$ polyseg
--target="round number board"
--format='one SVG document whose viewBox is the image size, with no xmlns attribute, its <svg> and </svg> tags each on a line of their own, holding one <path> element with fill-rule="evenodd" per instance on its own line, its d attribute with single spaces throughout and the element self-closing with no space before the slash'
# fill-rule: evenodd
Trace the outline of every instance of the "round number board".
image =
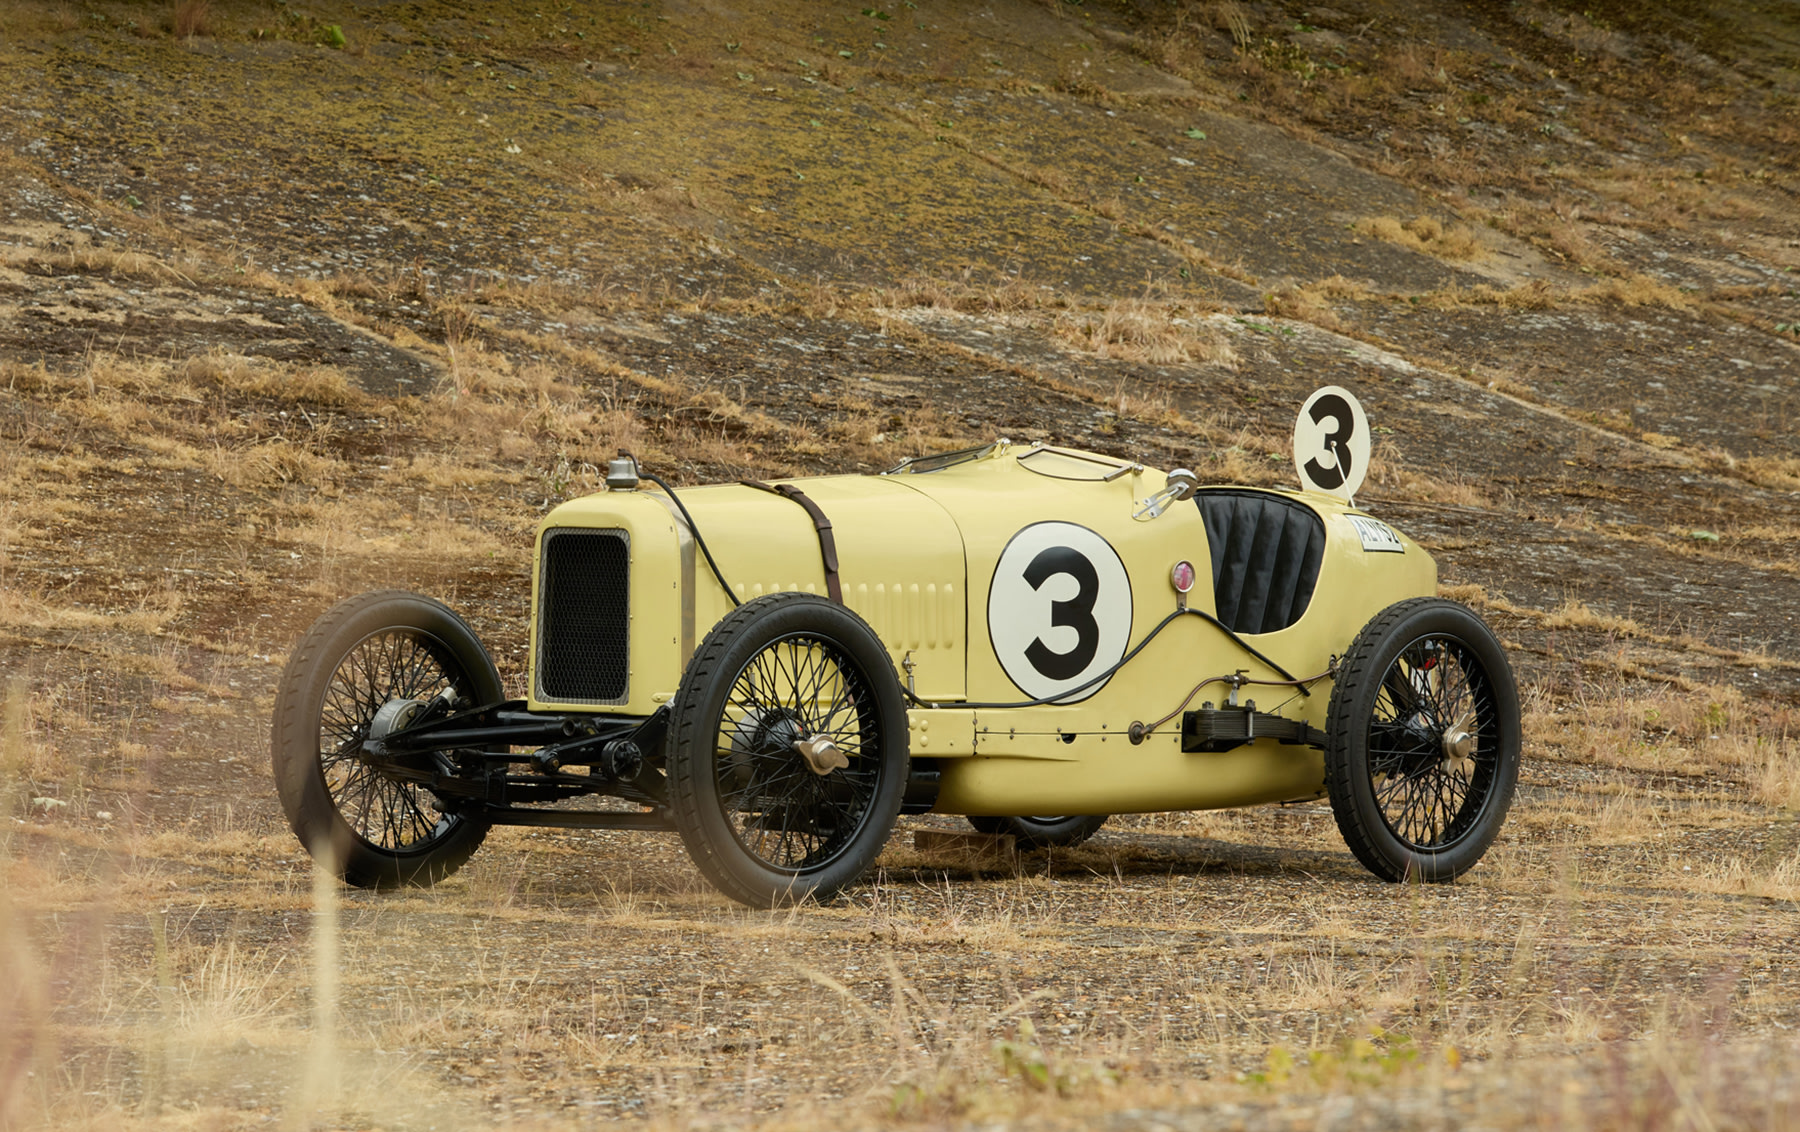
<svg viewBox="0 0 1800 1132">
<path fill-rule="evenodd" d="M 1342 387 L 1328 386 L 1315 391 L 1304 404 L 1296 422 L 1294 434 L 1294 460 L 1304 489 L 1351 499 L 1367 474 L 1371 444 L 1370 430 L 1364 410 L 1354 395 Z"/>
<path fill-rule="evenodd" d="M 988 629 L 996 657 L 1013 683 L 1032 698 L 1051 698 L 1072 691 L 1119 662 L 1128 646 L 1133 610 L 1129 576 L 1115 549 L 1095 531 L 1067 522 L 1041 522 L 1022 529 L 1011 540 L 998 560 L 988 598 Z M 1091 695 L 1105 685 L 1105 680 L 1056 702 L 1075 702 Z"/>
</svg>

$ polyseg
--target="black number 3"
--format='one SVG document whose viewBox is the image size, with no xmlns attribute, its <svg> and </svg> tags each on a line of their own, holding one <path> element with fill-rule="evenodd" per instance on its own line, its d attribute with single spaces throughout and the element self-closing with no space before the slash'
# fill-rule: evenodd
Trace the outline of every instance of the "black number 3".
<svg viewBox="0 0 1800 1132">
<path fill-rule="evenodd" d="M 1092 611 L 1099 594 L 1099 578 L 1096 569 L 1086 556 L 1071 547 L 1058 546 L 1048 548 L 1039 553 L 1024 571 L 1023 577 L 1036 590 L 1052 577 L 1065 573 L 1077 580 L 1078 592 L 1072 600 L 1051 602 L 1051 626 L 1075 628 L 1078 638 L 1075 647 L 1067 652 L 1058 653 L 1046 646 L 1040 637 L 1025 649 L 1025 657 L 1039 673 L 1053 680 L 1066 680 L 1081 674 L 1092 661 L 1098 649 L 1100 630 Z"/>
<path fill-rule="evenodd" d="M 1337 428 L 1325 437 L 1325 449 L 1336 457 L 1334 464 L 1328 465 L 1315 458 L 1308 461 L 1304 467 L 1308 477 L 1317 487 L 1329 491 L 1344 484 L 1352 472 L 1353 458 L 1349 443 L 1355 428 L 1352 410 L 1344 398 L 1335 394 L 1329 394 L 1316 401 L 1309 412 L 1314 423 L 1321 423 L 1328 417 L 1334 417 Z"/>
</svg>

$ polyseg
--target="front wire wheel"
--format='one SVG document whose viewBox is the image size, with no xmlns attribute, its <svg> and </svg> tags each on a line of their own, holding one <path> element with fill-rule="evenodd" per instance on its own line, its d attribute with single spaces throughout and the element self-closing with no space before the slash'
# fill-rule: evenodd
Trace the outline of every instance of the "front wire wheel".
<svg viewBox="0 0 1800 1132">
<path fill-rule="evenodd" d="M 877 771 L 867 749 L 878 745 L 872 690 L 837 643 L 812 633 L 792 633 L 768 644 L 737 674 L 714 737 L 715 749 L 726 756 L 714 765 L 721 806 L 741 847 L 770 868 L 797 873 L 826 864 L 842 852 L 873 800 Z M 844 765 L 822 776 L 795 745 L 822 739 L 837 747 Z"/>
<path fill-rule="evenodd" d="M 1341 663 L 1328 712 L 1326 776 L 1334 813 L 1349 848 L 1367 868 L 1387 880 L 1451 881 L 1476 863 L 1496 837 L 1514 792 L 1519 764 L 1520 726 L 1516 685 L 1502 646 L 1479 617 L 1462 605 L 1438 599 L 1413 599 L 1392 606 L 1366 625 Z"/>
<path fill-rule="evenodd" d="M 465 680 L 458 664 L 443 653 L 440 643 L 409 628 L 386 628 L 360 640 L 341 660 L 327 683 L 319 724 L 318 758 L 327 790 L 339 815 L 361 842 L 378 851 L 395 854 L 419 851 L 449 835 L 456 821 L 430 810 L 430 798 L 417 784 L 387 778 L 359 757 L 363 741 L 369 737 L 371 723 L 384 706 L 393 701 L 428 701 Z"/>
<path fill-rule="evenodd" d="M 783 592 L 747 603 L 726 617 L 695 656 L 674 707 L 668 757 L 674 819 L 697 866 L 722 892 L 750 906 L 767 907 L 813 895 L 824 898 L 856 880 L 878 856 L 896 820 L 907 774 L 906 713 L 891 662 L 873 631 L 850 610 L 812 595 Z"/>
<path fill-rule="evenodd" d="M 428 598 L 401 592 L 380 592 L 348 599 L 321 617 L 293 653 L 278 689 L 272 749 L 277 790 L 294 832 L 315 857 L 328 850 L 330 860 L 345 881 L 363 888 L 432 883 L 460 867 L 485 838 L 487 824 L 469 816 L 438 811 L 430 793 L 418 784 L 389 777 L 363 759 L 363 744 L 373 731 L 391 730 L 438 696 L 467 706 L 491 704 L 503 697 L 498 672 L 472 630 L 449 609 Z"/>
</svg>

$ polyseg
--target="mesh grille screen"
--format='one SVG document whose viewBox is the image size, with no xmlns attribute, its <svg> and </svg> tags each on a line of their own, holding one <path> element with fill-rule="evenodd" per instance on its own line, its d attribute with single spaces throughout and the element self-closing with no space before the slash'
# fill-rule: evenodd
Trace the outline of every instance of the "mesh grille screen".
<svg viewBox="0 0 1800 1132">
<path fill-rule="evenodd" d="M 542 547 L 536 681 L 539 700 L 569 703 L 618 703 L 627 699 L 629 668 L 629 543 L 623 530 L 566 530 L 547 531 Z"/>
</svg>

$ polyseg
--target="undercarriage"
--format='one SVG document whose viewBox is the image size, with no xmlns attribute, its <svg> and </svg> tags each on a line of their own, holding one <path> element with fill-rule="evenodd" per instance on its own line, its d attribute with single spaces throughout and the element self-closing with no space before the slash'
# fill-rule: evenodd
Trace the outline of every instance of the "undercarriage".
<svg viewBox="0 0 1800 1132">
<path fill-rule="evenodd" d="M 354 758 L 388 779 L 415 784 L 430 793 L 438 810 L 498 825 L 627 830 L 674 830 L 667 809 L 667 782 L 659 763 L 669 712 L 662 708 L 647 719 L 586 714 L 549 714 L 529 712 L 523 700 L 510 700 L 471 711 L 441 694 L 428 701 L 392 699 L 377 712 Z M 583 796 L 614 797 L 646 807 L 641 811 L 534 808 Z"/>
</svg>

